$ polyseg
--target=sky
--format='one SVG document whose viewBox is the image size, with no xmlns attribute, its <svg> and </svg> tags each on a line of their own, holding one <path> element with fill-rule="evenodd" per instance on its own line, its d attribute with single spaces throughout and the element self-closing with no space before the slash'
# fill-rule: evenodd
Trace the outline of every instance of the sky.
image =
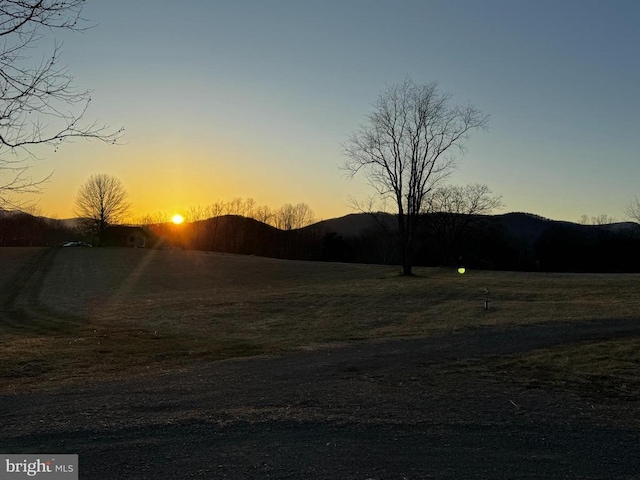
<svg viewBox="0 0 640 480">
<path fill-rule="evenodd" d="M 119 146 L 79 141 L 42 153 L 30 173 L 35 176 L 54 172 L 38 202 L 43 215 L 72 218 L 77 189 L 94 173 L 107 173 L 120 179 L 129 194 L 133 216 L 161 212 L 169 214 L 235 197 L 252 198 L 259 204 L 277 208 L 286 203 L 306 202 L 320 219 L 354 213 L 349 197 L 364 198 L 373 193 L 364 178 L 349 179 L 339 167 L 344 162 L 343 143 L 363 124 L 379 94 L 389 85 L 402 82 L 408 75 L 417 83 L 438 82 L 441 90 L 452 94 L 454 103 L 472 104 L 490 115 L 488 131 L 473 132 L 450 180 L 454 184 L 484 183 L 501 196 L 505 207 L 497 213 L 528 212 L 558 220 L 578 221 L 580 216 L 606 214 L 622 221 L 625 207 L 640 191 L 640 55 L 640 1 L 420 0 L 291 0 L 222 1 L 214 0 L 89 0 L 83 14 L 96 26 L 83 33 L 55 33 L 63 43 L 63 59 L 79 87 L 93 90 L 88 117 L 126 131 Z"/>
</svg>

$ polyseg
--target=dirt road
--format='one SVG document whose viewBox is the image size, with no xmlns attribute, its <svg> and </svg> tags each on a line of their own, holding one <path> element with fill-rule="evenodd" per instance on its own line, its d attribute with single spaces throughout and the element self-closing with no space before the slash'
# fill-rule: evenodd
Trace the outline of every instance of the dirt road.
<svg viewBox="0 0 640 480">
<path fill-rule="evenodd" d="M 79 453 L 82 479 L 276 479 L 521 479 L 640 479 L 640 402 L 609 398 L 596 399 L 561 390 L 526 388 L 504 372 L 481 368 L 487 356 L 526 351 L 531 348 L 588 339 L 617 337 L 638 331 L 637 321 L 603 322 L 574 325 L 549 325 L 498 330 L 482 329 L 421 340 L 400 340 L 330 348 L 278 356 L 216 362 L 158 376 L 140 377 L 123 382 L 89 385 L 47 393 L 0 396 L 0 451 Z"/>
</svg>

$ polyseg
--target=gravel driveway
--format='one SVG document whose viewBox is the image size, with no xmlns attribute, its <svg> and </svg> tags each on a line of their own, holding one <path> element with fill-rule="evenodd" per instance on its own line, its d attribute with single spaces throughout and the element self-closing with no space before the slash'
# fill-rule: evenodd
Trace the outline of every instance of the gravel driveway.
<svg viewBox="0 0 640 480">
<path fill-rule="evenodd" d="M 582 396 L 575 392 L 527 387 L 502 370 L 478 368 L 493 356 L 525 351 L 538 347 L 640 334 L 639 322 L 610 320 L 578 324 L 553 324 L 505 329 L 479 329 L 425 339 L 385 341 L 327 348 L 282 355 L 202 364 L 177 372 L 139 377 L 120 382 L 85 385 L 47 393 L 30 393 L 0 396 L 0 452 L 79 453 L 81 479 L 360 479 L 640 479 L 640 401 Z"/>
</svg>

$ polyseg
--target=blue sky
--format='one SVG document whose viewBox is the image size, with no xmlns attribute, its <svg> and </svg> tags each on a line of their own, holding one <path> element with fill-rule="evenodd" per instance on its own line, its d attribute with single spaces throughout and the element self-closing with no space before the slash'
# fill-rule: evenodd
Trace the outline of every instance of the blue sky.
<svg viewBox="0 0 640 480">
<path fill-rule="evenodd" d="M 236 1 L 90 0 L 83 15 L 98 25 L 84 34 L 62 34 L 64 59 L 80 87 L 94 90 L 89 116 L 127 130 L 122 145 L 115 147 L 81 141 L 47 153 L 34 168 L 34 174 L 56 170 L 39 202 L 44 214 L 71 217 L 76 189 L 93 173 L 105 172 L 118 177 L 127 188 L 136 213 L 172 212 L 239 196 L 277 208 L 284 203 L 307 202 L 321 219 L 352 213 L 348 196 L 366 197 L 370 192 L 363 179 L 348 180 L 338 167 L 344 159 L 341 145 L 362 122 L 384 87 L 410 76 L 417 82 L 435 81 L 459 103 L 470 102 L 490 115 L 489 131 L 473 133 L 451 182 L 462 184 L 480 181 L 502 196 L 506 211 L 527 211 L 550 218 L 577 221 L 580 216 L 605 214 L 622 219 L 625 205 L 640 192 L 640 98 L 640 56 L 640 1 L 462 1 Z"/>
</svg>

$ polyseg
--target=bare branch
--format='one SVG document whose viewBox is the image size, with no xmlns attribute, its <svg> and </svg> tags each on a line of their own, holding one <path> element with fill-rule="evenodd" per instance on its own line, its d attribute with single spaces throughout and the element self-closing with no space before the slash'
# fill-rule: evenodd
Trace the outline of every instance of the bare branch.
<svg viewBox="0 0 640 480">
<path fill-rule="evenodd" d="M 51 52 L 38 61 L 29 55 L 44 37 L 43 31 L 52 30 L 83 31 L 90 27 L 81 16 L 84 0 L 0 0 L 0 205 L 15 203 L 16 194 L 37 193 L 50 176 L 36 180 L 26 174 L 34 157 L 32 148 L 39 145 L 49 145 L 55 150 L 63 143 L 78 138 L 97 140 L 112 144 L 117 142 L 123 133 L 123 129 L 112 131 L 106 126 L 84 120 L 91 100 L 89 91 L 75 89 L 73 78 L 64 66 L 60 66 L 60 44 L 54 41 Z"/>
<path fill-rule="evenodd" d="M 625 210 L 625 214 L 630 218 L 634 220 L 640 224 L 640 199 L 636 196 L 633 201 L 628 204 Z"/>
<path fill-rule="evenodd" d="M 443 186 L 433 191 L 425 207 L 424 212 L 433 213 L 445 213 L 470 216 L 491 214 L 494 210 L 503 208 L 502 197 L 498 195 L 494 195 L 487 185 L 479 184 L 476 183 L 463 186 L 449 185 Z"/>
</svg>

